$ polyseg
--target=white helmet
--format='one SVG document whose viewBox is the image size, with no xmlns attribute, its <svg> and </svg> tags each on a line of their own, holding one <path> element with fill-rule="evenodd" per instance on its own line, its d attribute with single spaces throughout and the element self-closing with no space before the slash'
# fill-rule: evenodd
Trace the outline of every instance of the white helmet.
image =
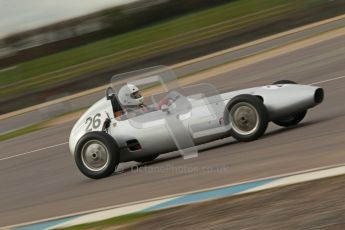
<svg viewBox="0 0 345 230">
<path fill-rule="evenodd" d="M 139 90 L 138 87 L 132 84 L 128 84 L 128 83 L 122 87 L 119 91 L 118 96 L 120 103 L 125 106 L 137 106 L 143 104 L 143 99 L 144 99 Z"/>
</svg>

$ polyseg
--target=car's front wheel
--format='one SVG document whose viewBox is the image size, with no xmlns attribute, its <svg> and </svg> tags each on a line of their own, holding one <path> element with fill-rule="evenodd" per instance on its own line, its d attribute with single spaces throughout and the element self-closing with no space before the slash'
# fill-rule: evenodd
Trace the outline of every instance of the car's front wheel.
<svg viewBox="0 0 345 230">
<path fill-rule="evenodd" d="M 93 179 L 98 179 L 106 177 L 110 175 L 114 172 L 116 168 L 119 163 L 119 155 L 118 157 L 119 150 L 117 144 L 113 138 L 108 134 L 104 132 L 89 132 L 82 137 L 79 141 L 76 147 L 75 155 L 75 161 L 80 171 L 86 176 Z"/>
<path fill-rule="evenodd" d="M 261 99 L 255 96 L 246 94 L 234 97 L 229 103 L 224 117 L 225 121 L 231 126 L 230 134 L 237 140 L 246 142 L 255 140 L 261 137 L 265 132 L 267 128 L 269 120 L 268 113 Z"/>
</svg>

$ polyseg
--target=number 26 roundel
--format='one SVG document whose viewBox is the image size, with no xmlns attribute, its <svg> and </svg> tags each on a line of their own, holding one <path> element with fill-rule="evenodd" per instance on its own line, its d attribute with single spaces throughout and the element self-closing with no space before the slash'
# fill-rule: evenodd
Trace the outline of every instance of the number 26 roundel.
<svg viewBox="0 0 345 230">
<path fill-rule="evenodd" d="M 93 116 L 94 117 L 89 117 L 87 118 L 85 124 L 86 122 L 86 131 L 89 132 L 95 130 L 96 130 L 100 127 L 102 122 L 101 118 L 101 114 L 99 113 L 98 113 Z"/>
</svg>

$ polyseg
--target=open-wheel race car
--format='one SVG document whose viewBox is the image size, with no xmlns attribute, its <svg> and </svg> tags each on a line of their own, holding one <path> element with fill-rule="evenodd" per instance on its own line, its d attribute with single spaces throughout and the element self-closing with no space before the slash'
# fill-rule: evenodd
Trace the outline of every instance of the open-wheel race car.
<svg viewBox="0 0 345 230">
<path fill-rule="evenodd" d="M 194 146 L 231 136 L 239 141 L 253 141 L 261 137 L 265 132 L 269 122 L 285 127 L 294 126 L 301 122 L 309 109 L 321 103 L 324 97 L 324 92 L 322 88 L 308 85 L 299 85 L 294 82 L 285 80 L 268 85 L 229 92 L 220 93 L 210 84 L 201 84 L 178 87 L 173 72 L 165 67 L 157 67 L 115 76 L 111 86 L 107 89 L 105 97 L 101 99 L 89 108 L 74 125 L 69 138 L 69 148 L 80 171 L 89 178 L 97 179 L 109 176 L 114 172 L 119 163 L 131 161 L 148 162 L 153 160 L 162 154 L 178 150 L 186 158 L 194 156 L 197 150 Z"/>
</svg>

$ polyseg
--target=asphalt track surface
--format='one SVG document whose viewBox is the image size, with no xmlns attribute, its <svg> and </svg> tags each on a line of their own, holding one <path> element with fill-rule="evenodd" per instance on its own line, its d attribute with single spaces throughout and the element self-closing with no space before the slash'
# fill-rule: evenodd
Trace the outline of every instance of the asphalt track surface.
<svg viewBox="0 0 345 230">
<path fill-rule="evenodd" d="M 213 57 L 174 69 L 177 76 L 181 76 L 204 70 L 212 67 L 243 58 L 278 47 L 310 37 L 333 30 L 345 27 L 345 18 L 333 21 L 293 33 L 273 39 L 251 46 L 221 55 Z M 81 108 L 87 107 L 105 94 L 101 91 L 63 103 L 56 104 L 48 107 L 23 114 L 1 121 L 0 129 L 0 133 L 5 133 L 12 130 L 20 128 L 27 125 L 36 123 L 53 116 Z"/>
<path fill-rule="evenodd" d="M 307 84 L 333 79 L 319 84 L 325 89 L 326 95 L 324 103 L 310 111 L 304 121 L 297 127 L 286 129 L 271 124 L 265 136 L 257 141 L 249 143 L 239 143 L 229 138 L 205 145 L 197 158 L 184 160 L 175 153 L 170 153 L 161 157 L 153 163 L 132 168 L 136 163 L 122 164 L 114 175 L 101 180 L 92 180 L 85 177 L 79 172 L 65 144 L 34 152 L 29 151 L 66 142 L 73 123 L 50 128 L 6 141 L 0 142 L 0 226 L 9 225 L 119 204 L 226 184 L 330 165 L 345 163 L 345 106 L 344 102 L 345 92 L 345 78 L 339 78 L 345 75 L 345 35 L 321 43 L 260 62 L 211 78 L 206 81 L 215 85 L 222 91 L 267 84 L 283 79 L 288 79 Z M 31 152 L 20 156 L 16 154 Z"/>
</svg>

